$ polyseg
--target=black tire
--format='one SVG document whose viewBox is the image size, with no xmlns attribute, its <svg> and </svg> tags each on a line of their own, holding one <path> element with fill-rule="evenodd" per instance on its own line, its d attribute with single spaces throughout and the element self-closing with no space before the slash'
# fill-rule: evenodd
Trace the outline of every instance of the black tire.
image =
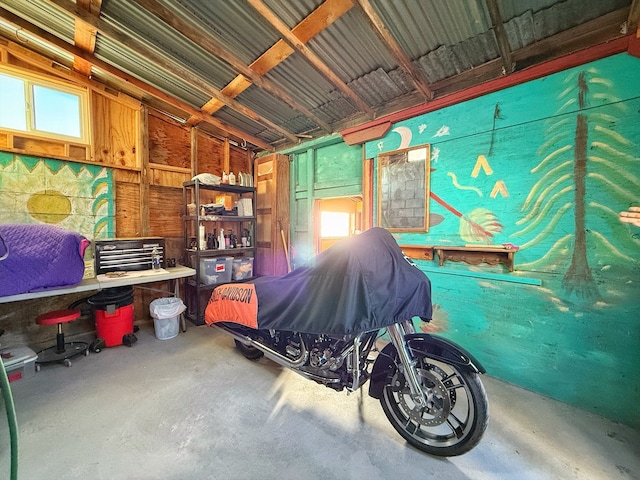
<svg viewBox="0 0 640 480">
<path fill-rule="evenodd" d="M 251 346 L 248 346 L 237 340 L 234 340 L 236 347 L 241 353 L 244 357 L 250 360 L 255 361 L 259 360 L 264 354 L 261 350 Z"/>
<path fill-rule="evenodd" d="M 438 456 L 454 456 L 464 454 L 473 448 L 480 440 L 487 426 L 489 416 L 487 395 L 478 374 L 470 369 L 465 369 L 433 360 L 427 357 L 417 358 L 417 373 L 428 401 L 427 407 L 422 408 L 415 404 L 411 398 L 408 384 L 402 373 L 396 370 L 390 383 L 385 385 L 380 401 L 386 416 L 397 432 L 411 445 L 427 453 Z"/>
</svg>

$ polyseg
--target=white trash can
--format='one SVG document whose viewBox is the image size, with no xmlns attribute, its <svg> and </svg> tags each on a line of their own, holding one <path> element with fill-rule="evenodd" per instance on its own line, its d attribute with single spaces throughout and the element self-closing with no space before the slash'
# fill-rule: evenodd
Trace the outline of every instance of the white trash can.
<svg viewBox="0 0 640 480">
<path fill-rule="evenodd" d="M 155 337 L 160 340 L 165 340 L 173 338 L 177 336 L 179 332 L 179 317 L 186 309 L 186 307 L 180 298 L 169 297 L 171 298 L 160 298 L 153 300 L 150 304 L 150 313 L 154 321 Z"/>
</svg>

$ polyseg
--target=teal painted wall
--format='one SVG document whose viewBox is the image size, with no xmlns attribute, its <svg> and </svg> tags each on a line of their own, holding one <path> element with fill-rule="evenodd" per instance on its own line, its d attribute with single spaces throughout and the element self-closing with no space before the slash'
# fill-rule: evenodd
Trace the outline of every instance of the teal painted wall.
<svg viewBox="0 0 640 480">
<path fill-rule="evenodd" d="M 385 137 L 364 145 L 366 158 L 375 158 L 379 153 L 431 143 L 430 226 L 428 233 L 396 234 L 399 243 L 428 245 L 511 244 L 521 247 L 515 256 L 516 271 L 509 273 L 504 266 L 471 265 L 448 262 L 439 267 L 437 260 L 417 262 L 433 282 L 434 321 L 420 327 L 456 341 L 472 352 L 487 368 L 488 374 L 640 429 L 640 229 L 617 221 L 617 213 L 640 201 L 640 59 L 621 54 L 394 124 Z M 303 252 L 309 249 L 312 198 L 317 195 L 314 164 L 322 165 L 322 146 L 293 152 L 292 190 L 292 235 L 294 247 Z M 344 158 L 344 164 L 360 164 L 361 149 L 340 144 L 331 148 L 331 158 Z M 318 184 L 338 186 L 346 178 L 339 162 L 332 164 Z"/>
<path fill-rule="evenodd" d="M 431 144 L 431 192 L 441 201 L 430 200 L 431 227 L 427 234 L 396 234 L 400 243 L 435 245 L 496 244 L 509 243 L 521 247 L 515 256 L 516 272 L 508 273 L 504 267 L 476 266 L 454 263 L 418 262 L 433 281 L 434 320 L 424 330 L 435 331 L 465 346 L 483 363 L 491 375 L 635 427 L 640 425 L 640 229 L 617 221 L 618 211 L 640 204 L 640 59 L 621 54 L 395 124 L 384 138 L 366 144 L 366 157 L 408 146 Z M 510 281 L 540 280 L 540 286 Z M 459 275 L 470 271 L 481 278 Z"/>
</svg>

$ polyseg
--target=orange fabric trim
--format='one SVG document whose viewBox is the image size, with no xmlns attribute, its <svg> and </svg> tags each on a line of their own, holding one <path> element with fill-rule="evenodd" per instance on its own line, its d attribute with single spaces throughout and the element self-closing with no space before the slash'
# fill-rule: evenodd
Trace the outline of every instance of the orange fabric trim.
<svg viewBox="0 0 640 480">
<path fill-rule="evenodd" d="M 225 284 L 216 287 L 213 291 L 205 311 L 205 322 L 209 325 L 216 322 L 230 322 L 237 323 L 252 328 L 257 329 L 257 317 L 258 301 L 254 284 Z"/>
</svg>

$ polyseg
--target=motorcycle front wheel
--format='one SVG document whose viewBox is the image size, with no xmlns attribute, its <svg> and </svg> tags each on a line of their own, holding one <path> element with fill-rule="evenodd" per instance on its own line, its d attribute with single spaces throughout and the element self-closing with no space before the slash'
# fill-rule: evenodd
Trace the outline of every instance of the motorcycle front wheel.
<svg viewBox="0 0 640 480">
<path fill-rule="evenodd" d="M 401 371 L 397 369 L 390 382 L 384 387 L 380 402 L 386 416 L 395 429 L 408 443 L 421 450 L 430 454 L 440 456 L 454 456 L 464 454 L 473 448 L 480 440 L 488 424 L 488 399 L 478 374 L 470 369 L 464 369 L 422 356 L 417 358 L 416 371 L 427 401 L 425 406 L 418 405 L 412 398 L 408 383 Z"/>
</svg>

